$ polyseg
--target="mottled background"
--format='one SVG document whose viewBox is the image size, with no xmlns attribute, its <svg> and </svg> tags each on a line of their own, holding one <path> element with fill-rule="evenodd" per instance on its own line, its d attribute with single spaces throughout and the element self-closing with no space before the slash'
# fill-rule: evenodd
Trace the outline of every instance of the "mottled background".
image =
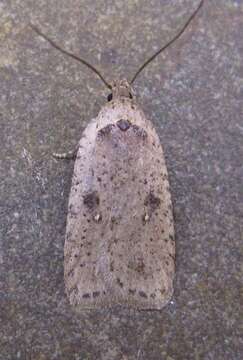
<svg viewBox="0 0 243 360">
<path fill-rule="evenodd" d="M 100 81 L 89 69 L 58 52 L 26 26 L 30 20 L 64 47 L 82 55 L 99 68 L 108 80 L 119 77 L 131 77 L 145 59 L 173 36 L 198 4 L 196 0 L 109 0 L 105 1 L 63 0 L 0 0 L 0 125 L 1 129 L 0 174 L 0 207 L 1 230 L 0 253 L 0 359 L 55 360 L 86 360 L 90 359 L 115 360 L 143 360 L 211 359 L 240 360 L 243 356 L 243 264 L 242 222 L 243 214 L 242 174 L 243 152 L 243 0 L 207 0 L 204 7 L 183 36 L 172 47 L 157 58 L 138 78 L 135 87 L 142 107 L 157 129 L 166 155 L 174 206 L 177 248 L 175 291 L 172 301 L 163 311 L 154 312 L 102 311 L 77 315 L 71 310 L 64 292 L 63 273 L 63 250 L 68 197 L 73 167 L 73 161 L 57 161 L 51 155 L 53 151 L 65 151 L 73 148 L 89 120 L 97 114 L 107 95 L 107 90 Z"/>
</svg>

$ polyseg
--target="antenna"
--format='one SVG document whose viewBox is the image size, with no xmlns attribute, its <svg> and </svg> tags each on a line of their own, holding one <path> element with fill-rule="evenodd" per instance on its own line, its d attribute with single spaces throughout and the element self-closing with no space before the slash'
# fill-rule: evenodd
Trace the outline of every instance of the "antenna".
<svg viewBox="0 0 243 360">
<path fill-rule="evenodd" d="M 30 27 L 41 37 L 48 41 L 53 47 L 65 54 L 80 62 L 85 65 L 98 75 L 100 78 L 109 89 L 111 89 L 112 88 L 110 84 L 106 81 L 99 71 L 92 65 L 87 62 L 87 61 L 68 51 L 64 49 L 63 49 L 51 39 L 46 35 L 41 32 L 37 27 L 30 23 Z"/>
<path fill-rule="evenodd" d="M 205 0 L 201 0 L 198 6 L 186 22 L 182 28 L 167 44 L 162 47 L 157 51 L 147 60 L 143 63 L 143 64 L 137 71 L 133 77 L 130 83 L 131 84 L 133 83 L 141 71 L 151 62 L 161 53 L 175 41 L 182 35 L 190 23 L 196 15 L 202 6 L 204 1 Z"/>
<path fill-rule="evenodd" d="M 193 19 L 197 14 L 201 7 L 202 7 L 204 0 L 201 0 L 197 8 L 196 9 L 189 18 L 181 29 L 167 44 L 162 47 L 157 51 L 139 67 L 139 68 L 133 77 L 130 83 L 131 84 L 133 83 L 142 70 L 160 54 L 182 35 Z M 112 88 L 111 84 L 108 83 L 98 70 L 84 59 L 62 48 L 46 35 L 39 30 L 36 26 L 30 23 L 30 27 L 41 37 L 43 38 L 50 43 L 53 47 L 72 58 L 80 62 L 85 65 L 98 75 L 99 77 L 103 82 L 109 89 L 113 89 Z"/>
</svg>

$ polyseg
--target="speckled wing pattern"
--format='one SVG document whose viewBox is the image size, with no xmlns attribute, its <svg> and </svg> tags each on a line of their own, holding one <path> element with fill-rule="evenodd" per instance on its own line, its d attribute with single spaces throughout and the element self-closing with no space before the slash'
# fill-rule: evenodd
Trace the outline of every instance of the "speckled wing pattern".
<svg viewBox="0 0 243 360">
<path fill-rule="evenodd" d="M 124 101 L 114 101 L 104 106 L 97 117 L 88 125 L 80 142 L 74 169 L 74 173 L 70 195 L 65 246 L 65 278 L 66 290 L 71 304 L 80 309 L 104 308 L 119 305 L 140 309 L 160 309 L 171 299 L 173 288 L 175 249 L 172 211 L 167 172 L 163 152 L 157 135 L 151 124 L 145 117 L 138 105 L 124 99 Z"/>
</svg>

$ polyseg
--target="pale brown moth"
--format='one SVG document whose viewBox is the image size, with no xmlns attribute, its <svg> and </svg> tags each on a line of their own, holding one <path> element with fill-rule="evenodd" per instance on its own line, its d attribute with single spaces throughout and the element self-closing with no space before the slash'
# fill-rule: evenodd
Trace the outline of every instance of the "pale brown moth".
<svg viewBox="0 0 243 360">
<path fill-rule="evenodd" d="M 64 275 L 66 292 L 71 304 L 80 310 L 105 308 L 119 305 L 137 309 L 160 309 L 168 303 L 173 293 L 173 282 L 175 270 L 175 252 L 174 229 L 171 199 L 169 188 L 168 176 L 163 153 L 159 138 L 152 124 L 146 117 L 137 102 L 131 85 L 143 68 L 181 35 L 202 6 L 202 0 L 197 8 L 177 35 L 167 44 L 160 49 L 140 67 L 130 82 L 126 80 L 119 80 L 109 84 L 99 72 L 86 61 L 63 49 L 32 25 L 34 30 L 59 50 L 84 64 L 93 70 L 111 91 L 107 102 L 96 117 L 87 126 L 75 152 L 64 154 L 53 154 L 59 158 L 76 157 L 69 202 L 64 254 Z"/>
</svg>

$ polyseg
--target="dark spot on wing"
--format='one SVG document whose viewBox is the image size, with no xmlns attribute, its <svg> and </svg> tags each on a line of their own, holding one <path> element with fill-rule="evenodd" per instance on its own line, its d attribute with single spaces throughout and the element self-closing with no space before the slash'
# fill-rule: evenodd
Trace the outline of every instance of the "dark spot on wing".
<svg viewBox="0 0 243 360">
<path fill-rule="evenodd" d="M 113 260 L 110 264 L 110 271 L 113 272 L 114 270 L 114 264 Z"/>
<path fill-rule="evenodd" d="M 74 274 L 74 269 L 72 269 L 67 273 L 67 277 L 71 277 L 70 276 L 72 277 Z"/>
<path fill-rule="evenodd" d="M 83 293 L 83 298 L 85 298 L 86 299 L 91 297 L 89 293 L 85 293 L 84 295 Z"/>
<path fill-rule="evenodd" d="M 139 295 L 144 298 L 147 298 L 147 294 L 143 291 L 139 291 Z"/>
<path fill-rule="evenodd" d="M 170 240 L 172 240 L 173 242 L 174 238 L 170 233 L 169 236 Z"/>
<path fill-rule="evenodd" d="M 99 198 L 97 190 L 87 194 L 83 196 L 83 200 L 84 204 L 85 205 L 91 210 L 95 209 L 99 204 Z"/>
<path fill-rule="evenodd" d="M 136 291 L 135 289 L 128 289 L 129 294 L 133 295 L 137 292 Z"/>
<path fill-rule="evenodd" d="M 110 102 L 112 99 L 113 97 L 111 92 L 107 97 L 107 101 Z"/>
<path fill-rule="evenodd" d="M 132 128 L 135 134 L 139 137 L 143 139 L 146 139 L 147 137 L 147 132 L 142 128 L 136 125 L 132 125 Z"/>
<path fill-rule="evenodd" d="M 120 278 L 117 278 L 117 282 L 120 287 L 123 287 L 123 283 L 121 282 Z"/>
<path fill-rule="evenodd" d="M 120 119 L 117 123 L 117 125 L 121 131 L 126 131 L 130 128 L 131 124 L 128 120 Z"/>
<path fill-rule="evenodd" d="M 99 296 L 100 295 L 100 291 L 96 291 L 94 292 L 93 293 L 93 298 L 95 298 Z"/>
<path fill-rule="evenodd" d="M 107 125 L 98 131 L 98 135 L 97 133 L 98 139 L 101 139 L 109 135 L 112 130 L 115 126 L 114 124 L 109 124 Z"/>
<path fill-rule="evenodd" d="M 144 203 L 144 205 L 149 207 L 152 212 L 153 212 L 159 207 L 161 202 L 160 198 L 156 197 L 153 192 L 150 192 L 146 197 Z"/>
</svg>

